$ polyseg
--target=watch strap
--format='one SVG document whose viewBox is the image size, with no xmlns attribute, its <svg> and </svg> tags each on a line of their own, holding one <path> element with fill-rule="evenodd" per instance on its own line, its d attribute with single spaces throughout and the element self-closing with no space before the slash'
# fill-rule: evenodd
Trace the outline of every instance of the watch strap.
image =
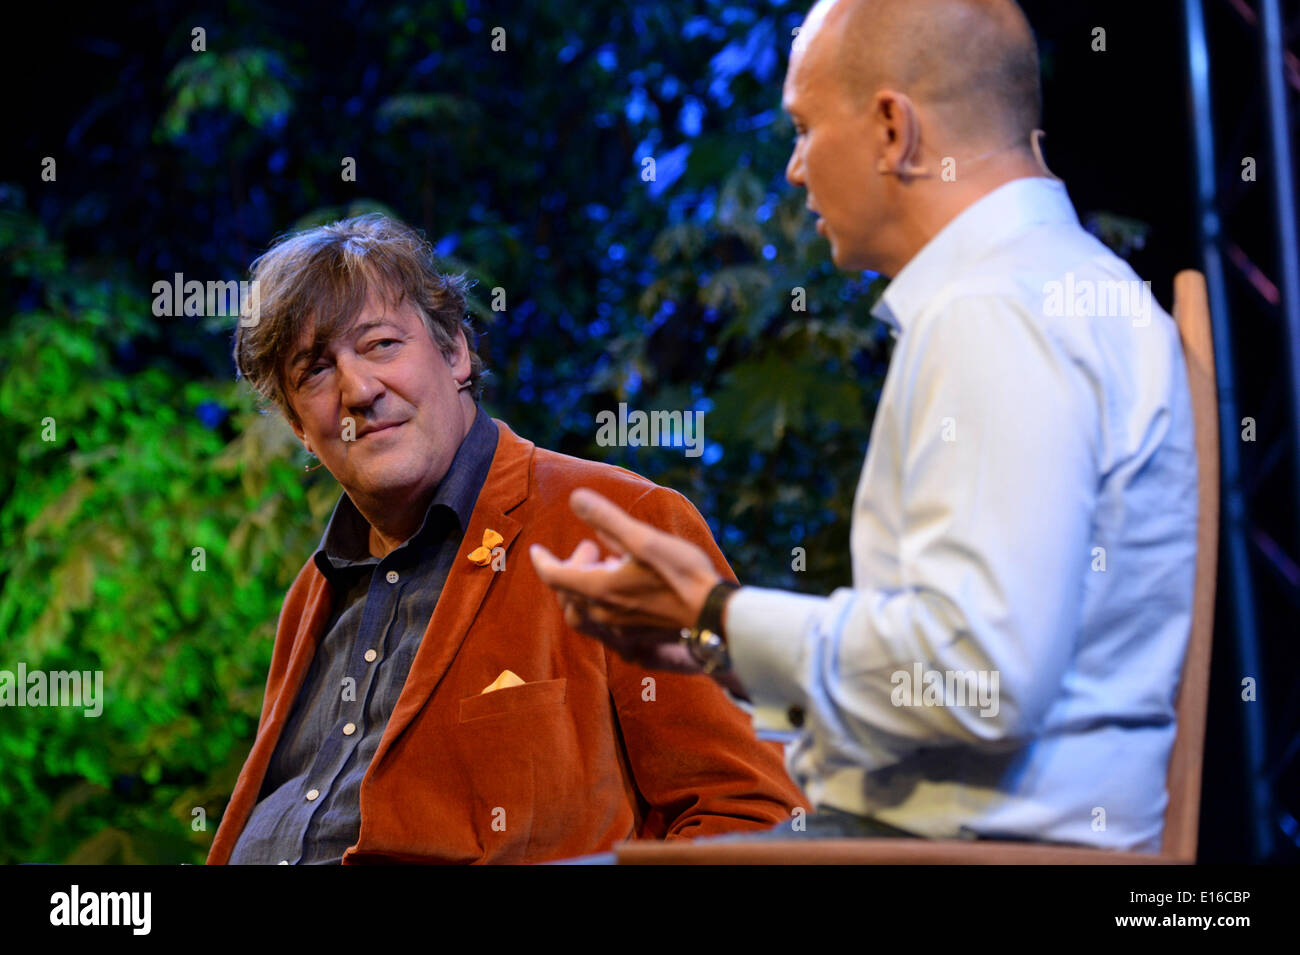
<svg viewBox="0 0 1300 955">
<path fill-rule="evenodd" d="M 740 588 L 739 584 L 729 581 L 721 581 L 712 588 L 707 596 L 694 629 L 698 631 L 712 631 L 725 641 L 725 633 L 723 627 L 723 617 L 727 600 L 732 593 Z"/>
</svg>

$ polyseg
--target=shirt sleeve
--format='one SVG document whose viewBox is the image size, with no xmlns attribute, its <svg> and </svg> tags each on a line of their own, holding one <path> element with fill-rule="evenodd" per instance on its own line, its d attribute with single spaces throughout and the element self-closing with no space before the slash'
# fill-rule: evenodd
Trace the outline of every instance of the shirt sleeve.
<svg viewBox="0 0 1300 955">
<path fill-rule="evenodd" d="M 917 748 L 949 744 L 995 747 L 1034 735 L 1055 695 L 1075 646 L 1085 577 L 1092 555 L 1091 518 L 1096 492 L 1098 405 L 1091 387 L 1056 346 L 1041 319 L 1005 300 L 968 296 L 918 320 L 896 352 L 894 400 L 881 403 L 873 435 L 888 434 L 899 460 L 882 462 L 897 475 L 897 500 L 864 487 L 866 506 L 898 508 L 897 585 L 885 587 L 865 578 L 824 598 L 746 587 L 732 595 L 724 622 L 733 665 L 755 704 L 756 725 L 789 729 L 795 709 L 831 759 L 873 770 L 895 763 Z M 917 674 L 967 680 L 966 705 L 906 705 L 922 695 Z M 989 705 L 972 699 L 980 673 L 992 691 Z M 854 548 L 878 547 L 878 543 L 854 534 Z M 866 554 L 855 554 L 855 568 L 867 567 Z"/>
</svg>

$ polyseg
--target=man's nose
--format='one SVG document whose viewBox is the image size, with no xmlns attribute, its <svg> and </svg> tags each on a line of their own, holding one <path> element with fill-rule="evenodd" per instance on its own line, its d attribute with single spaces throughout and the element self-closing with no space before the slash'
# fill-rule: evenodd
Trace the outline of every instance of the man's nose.
<svg viewBox="0 0 1300 955">
<path fill-rule="evenodd" d="M 787 181 L 794 187 L 800 187 L 804 186 L 802 163 L 798 147 L 795 147 L 792 152 L 785 171 Z"/>
<path fill-rule="evenodd" d="M 361 410 L 369 407 L 383 391 L 383 387 L 367 363 L 351 356 L 341 356 L 337 363 L 337 378 L 340 391 L 341 404 L 346 409 Z"/>
</svg>

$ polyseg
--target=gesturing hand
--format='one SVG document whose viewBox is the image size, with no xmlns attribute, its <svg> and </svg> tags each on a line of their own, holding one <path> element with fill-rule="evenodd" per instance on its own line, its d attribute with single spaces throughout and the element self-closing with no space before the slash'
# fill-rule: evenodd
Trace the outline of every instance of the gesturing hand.
<svg viewBox="0 0 1300 955">
<path fill-rule="evenodd" d="M 671 669 L 697 671 L 699 667 L 679 641 L 680 628 L 693 626 L 712 587 L 722 579 L 707 554 L 696 545 L 636 519 L 593 490 L 576 489 L 569 499 L 574 512 L 594 529 L 598 540 L 613 555 L 601 560 L 599 547 L 589 539 L 581 542 L 567 560 L 562 561 L 540 544 L 534 544 L 529 552 L 540 578 L 558 593 L 568 625 L 603 640 L 629 660 Z"/>
</svg>

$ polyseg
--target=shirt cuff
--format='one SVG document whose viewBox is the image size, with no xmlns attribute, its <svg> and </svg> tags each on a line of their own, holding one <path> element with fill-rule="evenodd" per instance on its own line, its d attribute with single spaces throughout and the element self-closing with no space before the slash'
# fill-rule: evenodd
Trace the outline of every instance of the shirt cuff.
<svg viewBox="0 0 1300 955">
<path fill-rule="evenodd" d="M 737 696 L 725 687 L 721 687 L 730 703 L 743 711 L 752 718 L 754 714 L 754 706 L 751 701 Z"/>
<path fill-rule="evenodd" d="M 732 668 L 753 701 L 755 726 L 771 729 L 790 730 L 801 726 L 806 697 L 800 681 L 806 649 L 805 634 L 810 620 L 822 607 L 825 599 L 764 588 L 742 587 L 731 596 L 726 605 L 724 630 Z"/>
</svg>

